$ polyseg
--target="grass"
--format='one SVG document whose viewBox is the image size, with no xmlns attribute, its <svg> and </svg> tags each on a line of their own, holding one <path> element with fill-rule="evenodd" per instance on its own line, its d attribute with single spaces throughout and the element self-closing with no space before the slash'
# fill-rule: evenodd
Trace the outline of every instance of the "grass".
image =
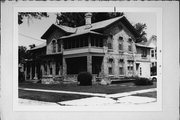
<svg viewBox="0 0 180 120">
<path fill-rule="evenodd" d="M 69 94 L 53 93 L 43 92 L 31 91 L 19 90 L 19 98 L 29 99 L 31 100 L 35 100 L 49 102 L 59 102 L 69 100 L 79 99 L 83 98 L 92 97 L 92 96 L 85 95 Z"/>
<path fill-rule="evenodd" d="M 131 91 L 147 89 L 152 88 L 156 88 L 156 83 L 153 85 L 146 86 L 148 85 L 142 86 L 137 86 L 133 84 L 135 83 L 130 82 L 129 83 L 113 84 L 105 86 L 101 85 L 95 84 L 91 86 L 78 86 L 78 85 L 74 83 L 75 84 L 49 84 L 45 85 L 47 84 L 33 83 L 23 83 L 19 84 L 19 87 L 26 88 L 40 89 L 51 90 L 56 90 L 69 91 L 80 92 L 97 93 L 111 94 L 118 93 L 126 92 Z"/>
<path fill-rule="evenodd" d="M 132 96 L 137 96 L 148 97 L 157 98 L 157 92 L 147 92 L 145 93 L 141 93 L 135 94 Z"/>
</svg>

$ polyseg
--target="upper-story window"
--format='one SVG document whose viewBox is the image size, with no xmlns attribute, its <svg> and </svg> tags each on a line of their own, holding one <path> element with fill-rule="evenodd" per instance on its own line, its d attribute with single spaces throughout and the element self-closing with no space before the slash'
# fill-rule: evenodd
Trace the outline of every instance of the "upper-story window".
<svg viewBox="0 0 180 120">
<path fill-rule="evenodd" d="M 142 57 L 147 57 L 147 49 L 145 48 L 143 49 L 142 50 Z"/>
<path fill-rule="evenodd" d="M 128 40 L 129 44 L 128 47 L 128 51 L 132 52 L 132 39 L 130 37 Z"/>
<path fill-rule="evenodd" d="M 151 56 L 153 59 L 155 55 L 154 50 L 151 50 Z"/>
<path fill-rule="evenodd" d="M 107 45 L 109 51 L 110 49 L 112 52 L 113 48 L 113 36 L 111 35 L 109 35 L 109 37 L 107 41 Z"/>
<path fill-rule="evenodd" d="M 61 41 L 60 40 L 57 42 L 58 46 L 58 52 L 61 52 Z"/>
<path fill-rule="evenodd" d="M 119 50 L 123 50 L 123 37 L 120 36 L 119 39 Z"/>
<path fill-rule="evenodd" d="M 53 40 L 52 43 L 52 53 L 56 53 L 56 40 Z"/>
</svg>

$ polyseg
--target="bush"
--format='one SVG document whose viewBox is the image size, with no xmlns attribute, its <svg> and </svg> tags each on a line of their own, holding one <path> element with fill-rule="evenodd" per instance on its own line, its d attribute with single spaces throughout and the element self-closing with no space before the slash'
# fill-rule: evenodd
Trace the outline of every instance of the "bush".
<svg viewBox="0 0 180 120">
<path fill-rule="evenodd" d="M 77 79 L 79 83 L 79 85 L 85 85 L 83 86 L 92 85 L 92 75 L 88 72 L 80 72 L 77 77 Z"/>
<path fill-rule="evenodd" d="M 153 82 L 147 78 L 136 78 L 135 82 L 134 80 L 135 85 L 153 85 Z"/>
</svg>

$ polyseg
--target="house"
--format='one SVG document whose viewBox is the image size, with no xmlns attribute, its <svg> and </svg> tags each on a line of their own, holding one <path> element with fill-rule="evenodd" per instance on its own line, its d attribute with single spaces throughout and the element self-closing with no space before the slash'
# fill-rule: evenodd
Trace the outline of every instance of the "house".
<svg viewBox="0 0 180 120">
<path fill-rule="evenodd" d="M 42 78 L 43 83 L 53 83 L 55 80 L 60 79 L 73 81 L 76 80 L 77 74 L 83 71 L 87 71 L 93 74 L 93 78 L 100 77 L 104 78 L 107 77 L 114 77 L 118 78 L 127 77 L 137 76 L 142 77 L 150 77 L 150 67 L 151 63 L 150 58 L 150 51 L 151 47 L 148 46 L 144 43 L 136 43 L 136 39 L 139 35 L 134 28 L 126 18 L 125 16 L 118 17 L 94 23 L 91 22 L 92 13 L 85 13 L 85 25 L 78 27 L 73 28 L 68 26 L 58 25 L 52 24 L 48 29 L 42 36 L 41 39 L 43 39 L 47 42 L 30 50 L 34 57 L 27 61 L 26 65 L 25 72 L 26 79 L 35 79 Z"/>
<path fill-rule="evenodd" d="M 151 68 L 151 75 L 156 75 L 157 73 L 157 36 L 154 35 L 153 34 L 147 43 L 147 46 L 153 48 L 151 49 L 150 50 L 150 54 Z"/>
</svg>

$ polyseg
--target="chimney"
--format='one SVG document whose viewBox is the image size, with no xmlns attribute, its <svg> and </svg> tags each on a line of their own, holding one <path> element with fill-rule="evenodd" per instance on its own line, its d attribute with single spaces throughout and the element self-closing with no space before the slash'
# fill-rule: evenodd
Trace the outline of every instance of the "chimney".
<svg viewBox="0 0 180 120">
<path fill-rule="evenodd" d="M 92 27 L 91 25 L 91 21 L 92 13 L 89 12 L 85 14 L 85 25 L 86 25 L 85 29 L 88 29 Z"/>
</svg>

